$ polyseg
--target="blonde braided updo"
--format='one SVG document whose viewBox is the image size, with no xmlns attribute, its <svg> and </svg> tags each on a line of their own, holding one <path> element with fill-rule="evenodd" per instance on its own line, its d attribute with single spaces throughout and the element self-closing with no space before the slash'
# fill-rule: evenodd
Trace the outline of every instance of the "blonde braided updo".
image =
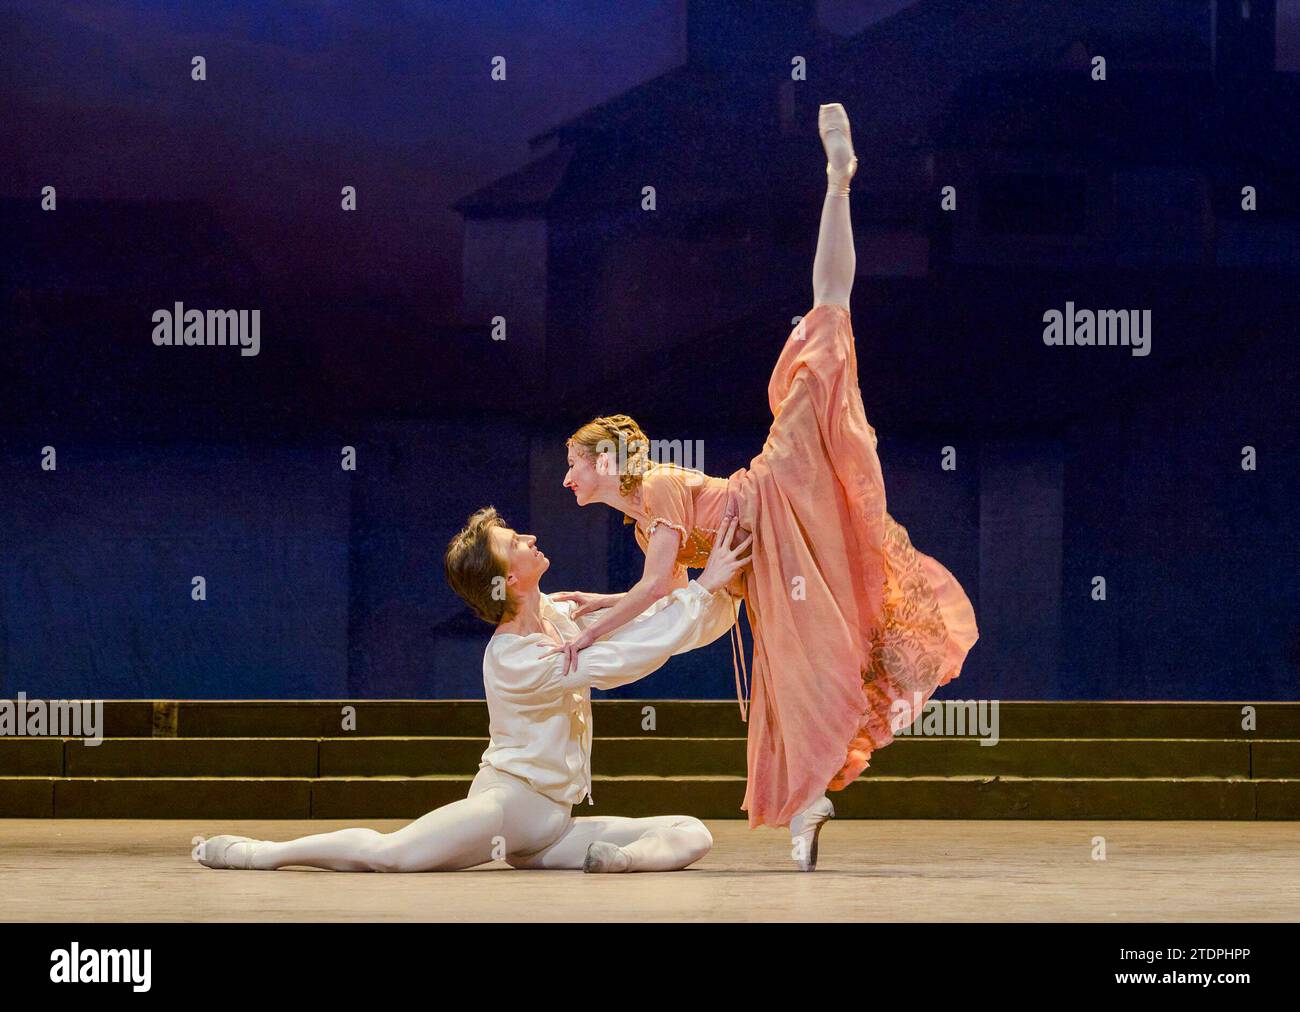
<svg viewBox="0 0 1300 1012">
<path fill-rule="evenodd" d="M 643 475 L 649 462 L 650 442 L 634 419 L 625 414 L 597 417 L 579 428 L 567 441 L 568 445 L 576 447 L 593 459 L 602 452 L 611 452 L 619 469 L 619 490 L 624 497 L 631 497 L 639 490 Z"/>
</svg>

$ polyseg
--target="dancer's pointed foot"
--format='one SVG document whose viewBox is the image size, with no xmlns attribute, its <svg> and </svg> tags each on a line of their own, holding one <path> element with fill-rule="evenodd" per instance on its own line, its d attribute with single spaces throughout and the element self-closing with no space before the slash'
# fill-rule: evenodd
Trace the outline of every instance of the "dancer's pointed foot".
<svg viewBox="0 0 1300 1012">
<path fill-rule="evenodd" d="M 792 854 L 800 871 L 812 871 L 816 868 L 818 852 L 818 839 L 821 829 L 825 822 L 834 817 L 835 812 L 829 797 L 823 796 L 802 812 L 795 816 L 790 823 L 792 838 Z"/>
<path fill-rule="evenodd" d="M 628 871 L 630 863 L 628 856 L 620 847 L 607 842 L 597 841 L 590 844 L 584 861 L 583 869 L 584 873 L 616 873 Z"/>
<path fill-rule="evenodd" d="M 208 839 L 201 845 L 199 862 L 207 867 L 217 869 L 234 869 L 247 870 L 252 868 L 252 858 L 253 846 L 257 841 L 246 837 L 230 835 L 220 835 Z"/>
<path fill-rule="evenodd" d="M 854 153 L 848 118 L 843 106 L 838 103 L 820 105 L 818 127 L 828 159 L 827 169 L 828 185 L 833 192 L 843 195 L 848 195 L 850 181 L 855 173 L 858 161 Z"/>
</svg>

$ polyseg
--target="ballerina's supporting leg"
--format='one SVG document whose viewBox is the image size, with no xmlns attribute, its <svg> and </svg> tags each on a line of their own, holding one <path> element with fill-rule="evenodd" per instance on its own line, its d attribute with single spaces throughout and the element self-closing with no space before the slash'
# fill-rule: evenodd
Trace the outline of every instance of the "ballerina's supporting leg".
<svg viewBox="0 0 1300 1012">
<path fill-rule="evenodd" d="M 847 117 L 841 104 L 821 105 L 819 116 L 819 129 L 827 156 L 828 189 L 823 204 L 813 271 L 814 305 L 835 304 L 848 308 L 849 300 L 856 269 L 856 262 L 849 207 L 849 183 L 857 167 Z"/>
</svg>

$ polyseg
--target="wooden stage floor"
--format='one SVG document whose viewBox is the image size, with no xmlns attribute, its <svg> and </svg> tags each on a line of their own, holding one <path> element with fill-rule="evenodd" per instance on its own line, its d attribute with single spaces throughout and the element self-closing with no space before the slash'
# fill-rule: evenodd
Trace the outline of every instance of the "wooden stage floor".
<svg viewBox="0 0 1300 1012">
<path fill-rule="evenodd" d="M 191 837 L 226 832 L 278 840 L 347 826 L 336 821 L 39 820 L 0 820 L 0 921 L 190 921 L 194 920 L 447 921 L 1292 921 L 1300 919 L 1300 825 L 1294 822 L 886 821 L 840 819 L 822 833 L 819 868 L 813 875 L 790 871 L 786 833 L 748 829 L 742 821 L 709 821 L 716 843 L 711 855 L 680 873 L 592 876 L 580 872 L 520 871 L 498 863 L 471 871 L 409 875 L 291 870 L 271 872 L 214 871 L 190 860 Z M 383 832 L 401 827 L 399 820 L 365 823 Z M 1105 838 L 1106 860 L 1095 860 L 1096 837 Z"/>
</svg>

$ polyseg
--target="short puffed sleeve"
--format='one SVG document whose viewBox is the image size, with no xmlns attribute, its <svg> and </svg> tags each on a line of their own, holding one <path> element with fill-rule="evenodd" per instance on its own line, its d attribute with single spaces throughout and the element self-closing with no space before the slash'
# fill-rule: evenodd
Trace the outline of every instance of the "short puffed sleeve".
<svg viewBox="0 0 1300 1012">
<path fill-rule="evenodd" d="M 642 524 L 637 525 L 638 539 L 644 549 L 656 529 L 661 526 L 668 526 L 679 534 L 679 550 L 686 542 L 694 523 L 693 499 L 690 487 L 682 476 L 669 469 L 653 468 L 645 474 L 642 480 L 642 508 L 648 519 Z"/>
</svg>

